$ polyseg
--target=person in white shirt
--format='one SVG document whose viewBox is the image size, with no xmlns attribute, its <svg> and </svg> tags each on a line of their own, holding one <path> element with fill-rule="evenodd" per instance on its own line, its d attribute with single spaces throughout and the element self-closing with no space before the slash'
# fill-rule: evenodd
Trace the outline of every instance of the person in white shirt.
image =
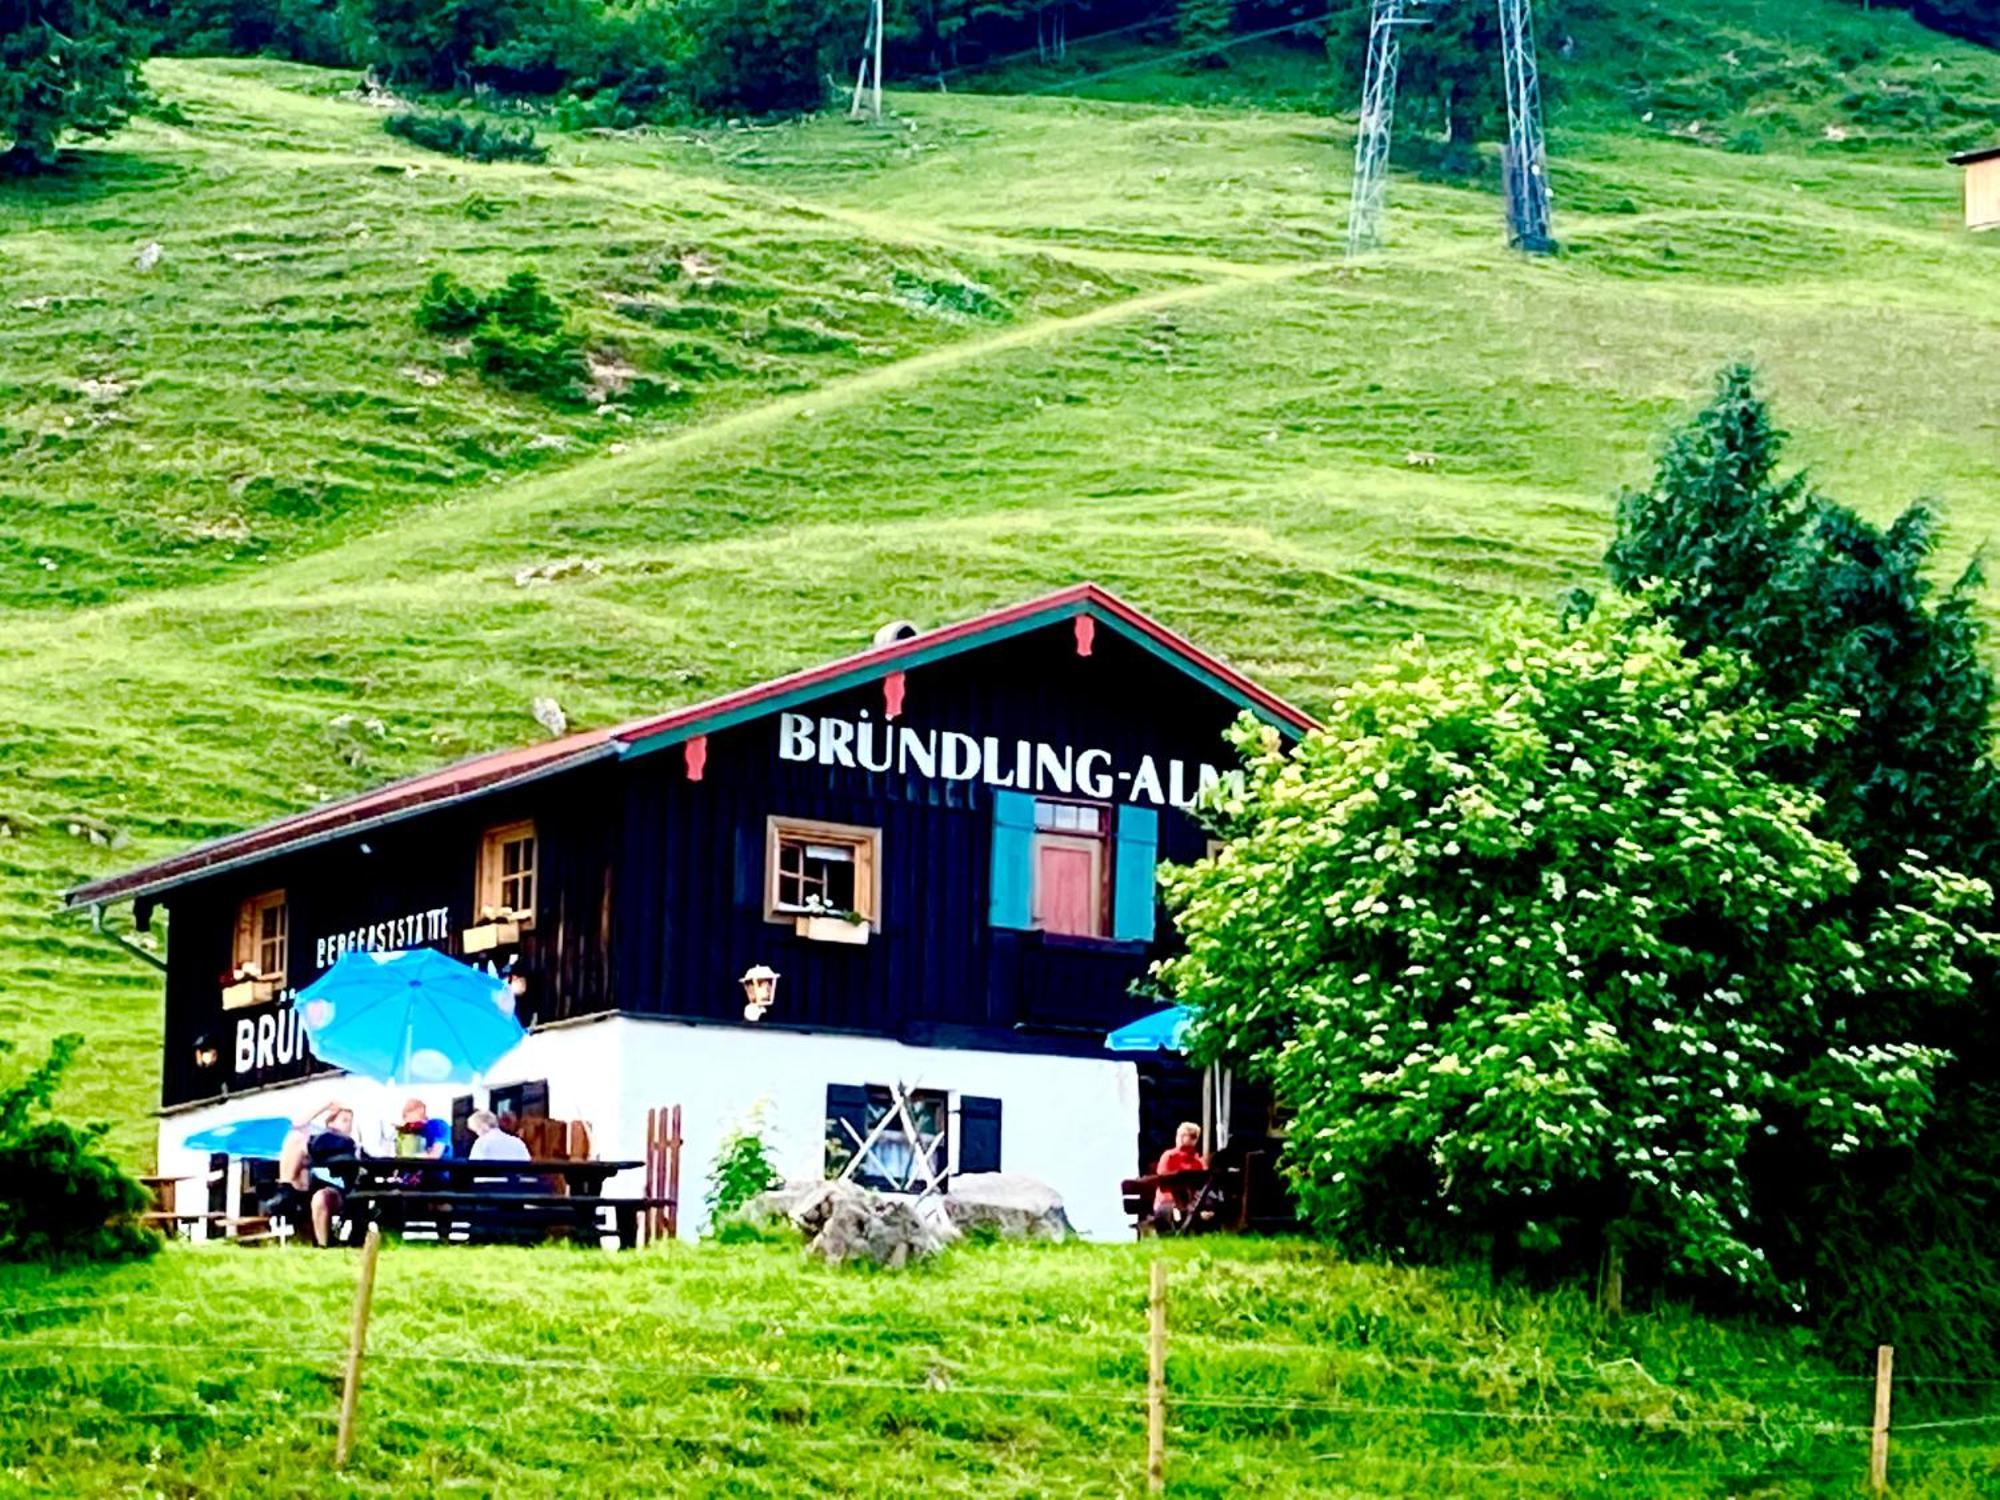
<svg viewBox="0 0 2000 1500">
<path fill-rule="evenodd" d="M 528 1147 L 520 1138 L 501 1129 L 497 1117 L 491 1111 L 477 1110 L 470 1115 L 467 1123 L 475 1138 L 469 1153 L 469 1159 L 525 1161 L 531 1159 Z"/>
</svg>

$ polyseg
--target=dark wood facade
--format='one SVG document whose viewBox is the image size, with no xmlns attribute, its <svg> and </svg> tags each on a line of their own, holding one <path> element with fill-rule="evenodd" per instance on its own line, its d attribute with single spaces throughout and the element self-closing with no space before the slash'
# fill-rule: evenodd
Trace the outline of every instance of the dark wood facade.
<svg viewBox="0 0 2000 1500">
<path fill-rule="evenodd" d="M 170 1107 L 297 1078 L 310 1071 L 284 996 L 244 1011 L 220 1006 L 239 905 L 262 892 L 283 889 L 289 914 L 289 989 L 315 979 L 341 947 L 409 946 L 408 937 L 461 955 L 463 932 L 476 921 L 476 860 L 485 829 L 532 818 L 541 850 L 535 923 L 516 944 L 474 957 L 525 977 L 520 1015 L 531 1027 L 613 1011 L 745 1026 L 739 974 L 760 962 L 781 974 L 775 1008 L 759 1026 L 867 1033 L 920 1044 L 1103 1056 L 1103 1033 L 1156 1007 L 1141 983 L 1171 930 L 1162 913 L 1148 936 L 1062 937 L 995 920 L 996 805 L 1043 747 L 1074 770 L 1087 751 L 1095 787 L 1071 786 L 1065 798 L 1100 803 L 1118 826 L 1155 827 L 1159 860 L 1199 857 L 1207 835 L 1175 799 L 1192 796 L 1201 768 L 1227 764 L 1222 735 L 1241 703 L 1129 633 L 1088 632 L 1067 615 L 935 658 L 889 664 L 810 697 L 794 693 L 624 747 L 622 753 L 347 831 L 178 884 L 156 898 L 172 911 L 163 1100 Z M 765 915 L 767 820 L 775 815 L 880 829 L 878 920 L 863 945 L 816 942 Z M 875 754 L 786 756 L 787 714 L 910 733 L 931 747 L 949 733 L 985 752 L 978 776 L 946 774 L 961 766 Z"/>
</svg>

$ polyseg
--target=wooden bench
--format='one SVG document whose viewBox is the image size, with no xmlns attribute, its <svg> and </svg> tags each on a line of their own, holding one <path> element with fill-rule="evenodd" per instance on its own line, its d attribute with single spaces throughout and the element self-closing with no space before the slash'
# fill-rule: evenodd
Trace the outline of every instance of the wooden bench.
<svg viewBox="0 0 2000 1500">
<path fill-rule="evenodd" d="M 1184 1195 L 1198 1212 L 1166 1232 L 1178 1235 L 1224 1231 L 1241 1232 L 1249 1221 L 1249 1157 L 1241 1163 L 1220 1164 L 1200 1171 L 1146 1174 L 1120 1182 L 1125 1208 L 1134 1221 L 1135 1234 L 1141 1237 L 1157 1230 L 1154 1221 L 1155 1194 L 1163 1188 Z"/>
<path fill-rule="evenodd" d="M 638 1243 L 638 1216 L 645 1210 L 672 1206 L 669 1199 L 508 1190 L 503 1187 L 440 1190 L 420 1187 L 361 1188 L 347 1197 L 342 1216 L 356 1223 L 375 1222 L 386 1232 L 403 1238 L 430 1236 L 441 1242 L 460 1240 L 473 1243 L 536 1243 L 559 1238 L 597 1245 L 607 1233 L 615 1234 L 621 1247 L 630 1249 Z"/>
</svg>

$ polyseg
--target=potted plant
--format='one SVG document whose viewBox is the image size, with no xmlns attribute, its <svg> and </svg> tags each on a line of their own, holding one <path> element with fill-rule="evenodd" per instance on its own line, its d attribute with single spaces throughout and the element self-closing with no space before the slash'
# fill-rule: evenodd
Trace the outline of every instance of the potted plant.
<svg viewBox="0 0 2000 1500">
<path fill-rule="evenodd" d="M 243 963 L 235 966 L 224 974 L 221 1001 L 225 1009 L 242 1007 L 269 1002 L 277 997 L 277 981 L 263 978 L 255 963 Z"/>
<path fill-rule="evenodd" d="M 521 918 L 527 914 L 496 906 L 481 907 L 478 924 L 464 930 L 461 935 L 461 947 L 464 954 L 486 952 L 499 947 L 517 944 L 520 940 Z"/>
<path fill-rule="evenodd" d="M 868 942 L 870 927 L 868 920 L 858 912 L 831 907 L 815 898 L 809 905 L 808 910 L 795 918 L 795 931 L 798 936 L 813 941 L 859 945 Z"/>
</svg>

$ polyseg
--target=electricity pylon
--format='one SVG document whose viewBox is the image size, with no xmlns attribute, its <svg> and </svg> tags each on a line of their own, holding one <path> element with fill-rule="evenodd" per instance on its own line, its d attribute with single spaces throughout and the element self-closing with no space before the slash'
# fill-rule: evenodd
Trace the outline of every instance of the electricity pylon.
<svg viewBox="0 0 2000 1500">
<path fill-rule="evenodd" d="M 1509 245 L 1529 253 L 1549 253 L 1558 248 L 1552 234 L 1552 207 L 1542 126 L 1539 76 L 1531 0 L 1497 0 L 1508 116 L 1508 138 L 1503 153 L 1503 184 Z M 1381 245 L 1389 159 L 1392 143 L 1400 57 L 1399 29 L 1426 23 L 1428 17 L 1418 13 L 1429 0 L 1372 0 L 1363 101 L 1357 137 L 1347 245 L 1349 260 Z"/>
<path fill-rule="evenodd" d="M 1364 81 L 1364 95 L 1357 137 L 1346 254 L 1350 260 L 1380 245 L 1400 60 L 1399 30 L 1406 25 L 1422 24 L 1422 18 L 1408 14 L 1412 6 L 1422 7 L 1426 0 L 1373 0 Z"/>
<path fill-rule="evenodd" d="M 1509 245 L 1529 253 L 1552 253 L 1557 247 L 1551 230 L 1552 207 L 1542 126 L 1540 89 L 1531 0 L 1498 0 L 1508 117 L 1508 139 L 1502 162 Z"/>
<path fill-rule="evenodd" d="M 882 119 L 883 55 L 883 0 L 871 0 L 870 14 L 852 98 L 850 118 L 859 118 L 863 112 L 863 102 L 872 88 L 872 116 L 878 122 Z"/>
</svg>

